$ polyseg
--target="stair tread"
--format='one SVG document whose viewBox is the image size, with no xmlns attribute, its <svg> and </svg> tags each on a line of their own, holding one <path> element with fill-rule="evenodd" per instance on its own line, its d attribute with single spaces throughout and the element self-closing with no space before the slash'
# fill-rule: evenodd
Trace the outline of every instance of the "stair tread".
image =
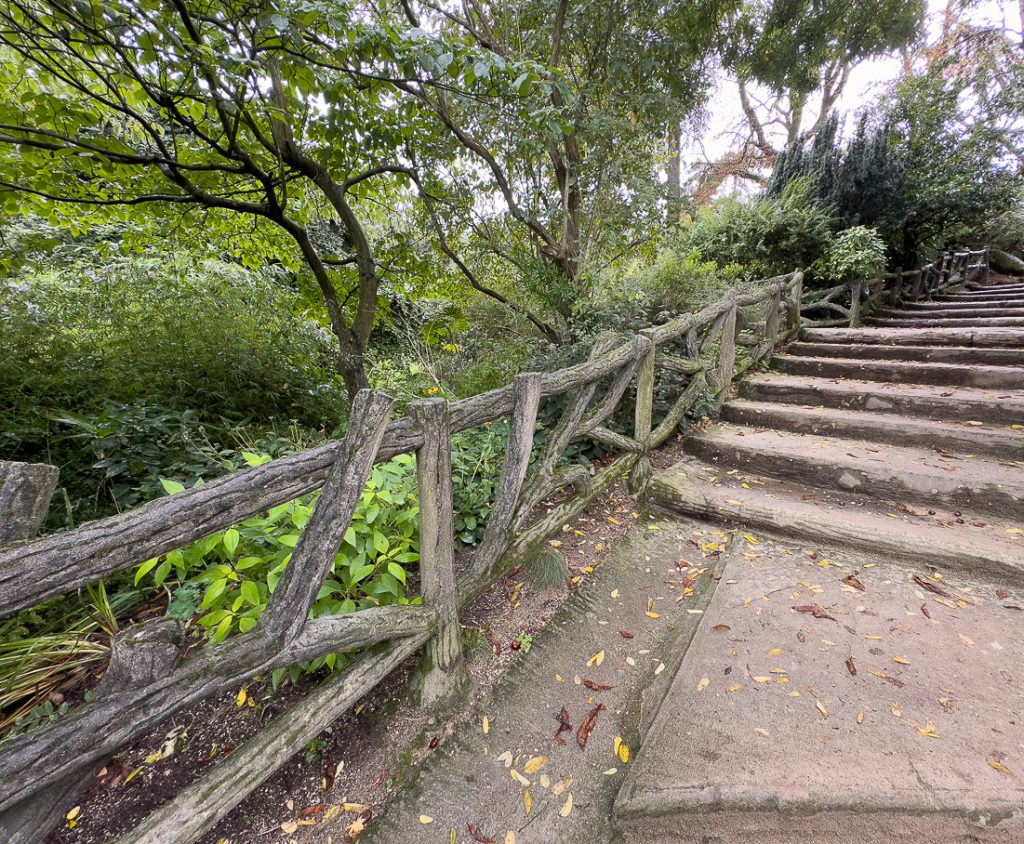
<svg viewBox="0 0 1024 844">
<path fill-rule="evenodd" d="M 883 432 L 902 431 L 956 440 L 966 452 L 974 452 L 997 439 L 1006 442 L 1006 452 L 1024 456 L 1024 426 L 1000 425 L 994 424 L 975 426 L 953 420 L 940 420 L 889 413 L 826 407 L 819 405 L 805 405 L 743 399 L 733 399 L 722 408 L 727 415 L 733 408 L 763 415 L 765 424 L 756 427 L 772 428 L 772 417 L 787 416 L 801 417 L 823 424 L 874 426 Z"/>
<path fill-rule="evenodd" d="M 988 347 L 1024 346 L 1024 330 L 1014 327 L 988 327 L 976 328 L 954 327 L 925 327 L 911 328 L 868 326 L 853 328 L 804 328 L 801 332 L 801 340 L 837 343 L 855 342 L 892 345 L 925 345 L 934 344 Z"/>
<path fill-rule="evenodd" d="M 786 355 L 777 359 L 795 359 L 823 365 L 834 365 L 876 367 L 891 367 L 895 369 L 910 369 L 932 368 L 943 371 L 969 370 L 1002 373 L 1018 370 L 1024 375 L 1024 357 L 1021 365 L 1013 364 L 998 365 L 939 361 L 920 361 L 893 359 L 869 359 L 854 357 L 826 357 L 810 355 Z M 962 349 L 969 352 L 969 347 L 953 347 Z"/>
<path fill-rule="evenodd" d="M 723 453 L 723 462 L 730 462 L 729 453 L 758 454 L 813 468 L 815 477 L 832 482 L 838 477 L 842 487 L 844 478 L 849 478 L 849 488 L 867 478 L 883 484 L 896 496 L 913 494 L 926 498 L 931 494 L 951 494 L 959 491 L 998 492 L 1020 501 L 1020 511 L 1024 513 L 1024 463 L 917 447 L 901 446 L 833 436 L 816 435 L 722 423 L 718 423 L 689 440 L 691 447 L 713 445 Z"/>
<path fill-rule="evenodd" d="M 998 598 L 993 587 L 948 576 L 937 585 L 949 598 L 925 591 L 911 578 L 928 576 L 916 567 L 879 562 L 875 556 L 840 556 L 817 544 L 814 559 L 753 533 L 743 558 L 730 560 L 693 643 L 626 778 L 615 809 L 629 841 L 671 841 L 672 826 L 699 842 L 702 830 L 728 834 L 729 812 L 742 812 L 768 841 L 775 830 L 793 830 L 794 817 L 814 816 L 810 832 L 822 833 L 823 814 L 853 812 L 857 823 L 884 823 L 877 813 L 899 816 L 899 823 L 942 823 L 947 835 L 916 840 L 958 840 L 952 829 L 979 812 L 1019 810 L 1024 784 L 999 773 L 986 761 L 1000 751 L 1020 758 L 1013 736 L 1024 711 L 1020 696 L 1007 695 L 1006 683 L 1019 684 L 1010 656 L 1024 649 L 1024 625 L 1006 625 L 1019 598 Z M 938 527 L 921 530 L 903 513 L 897 519 L 858 511 L 841 516 L 860 520 L 881 535 L 905 542 L 948 542 L 953 530 Z M 767 498 L 771 492 L 708 487 L 707 494 Z M 791 608 L 821 605 L 835 621 Z M 842 583 L 855 570 L 864 593 Z M 820 506 L 797 498 L 791 505 L 799 510 Z M 931 720 L 939 740 L 920 734 Z M 852 675 L 845 661 L 852 656 L 857 673 Z"/>
<path fill-rule="evenodd" d="M 881 397 L 898 396 L 929 399 L 952 406 L 967 404 L 988 405 L 996 403 L 1015 419 L 1012 424 L 1024 424 L 1024 395 L 1015 390 L 972 387 L 950 387 L 938 385 L 898 384 L 847 378 L 830 378 L 818 376 L 789 375 L 785 373 L 769 372 L 751 376 L 744 381 L 748 385 L 785 385 L 813 390 L 820 390 L 844 396 L 872 395 Z"/>
</svg>

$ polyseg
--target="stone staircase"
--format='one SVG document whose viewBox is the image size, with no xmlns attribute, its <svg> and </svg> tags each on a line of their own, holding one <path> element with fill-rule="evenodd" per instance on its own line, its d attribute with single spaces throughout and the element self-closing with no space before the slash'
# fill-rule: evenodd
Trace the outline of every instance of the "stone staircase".
<svg viewBox="0 0 1024 844">
<path fill-rule="evenodd" d="M 733 557 L 615 802 L 616 820 L 626 842 L 950 842 L 1024 841 L 1024 708 L 1020 693 L 1024 664 L 1024 620 L 1017 595 L 1024 580 L 1024 284 L 1005 284 L 876 312 L 864 328 L 806 328 L 767 373 L 751 376 L 722 410 L 722 421 L 686 441 L 688 457 L 652 479 L 649 503 L 669 513 L 738 524 L 750 544 L 739 560 Z M 798 541 L 796 545 L 765 539 L 760 531 Z"/>
<path fill-rule="evenodd" d="M 907 308 L 898 319 L 880 315 L 864 328 L 808 328 L 774 363 L 774 371 L 747 378 L 738 397 L 724 404 L 721 422 L 686 441 L 691 457 L 653 478 L 651 502 L 666 510 L 737 522 L 789 536 L 839 543 L 859 551 L 899 550 L 904 559 L 966 571 L 1017 576 L 1024 571 L 1024 559 L 1015 531 L 1024 513 L 1024 297 L 1024 284 L 984 288 Z M 980 304 L 991 305 L 1003 314 L 1019 308 L 1022 326 L 991 325 L 991 317 L 932 317 L 937 313 L 969 313 Z"/>
</svg>

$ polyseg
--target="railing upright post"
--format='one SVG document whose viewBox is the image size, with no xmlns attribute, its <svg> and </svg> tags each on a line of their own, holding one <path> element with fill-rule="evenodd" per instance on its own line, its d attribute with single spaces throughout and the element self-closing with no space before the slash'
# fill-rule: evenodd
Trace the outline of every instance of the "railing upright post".
<svg viewBox="0 0 1024 844">
<path fill-rule="evenodd" d="M 470 679 L 464 662 L 454 562 L 454 537 L 451 460 L 451 436 L 448 403 L 443 399 L 435 398 L 410 402 L 407 410 L 423 435 L 424 441 L 417 453 L 417 472 L 420 513 L 420 559 L 421 591 L 423 604 L 434 609 L 437 615 L 436 634 L 429 640 L 413 682 L 417 701 L 422 708 L 446 708 L 467 691 Z"/>
<path fill-rule="evenodd" d="M 652 467 L 648 452 L 648 442 L 652 429 L 654 380 L 656 344 L 652 329 L 643 329 L 639 333 L 650 338 L 652 342 L 640 359 L 636 372 L 636 393 L 634 427 L 634 439 L 643 445 L 644 450 L 630 473 L 628 487 L 634 494 L 644 488 L 652 473 Z"/>
<path fill-rule="evenodd" d="M 862 280 L 856 280 L 851 285 L 850 327 L 856 327 L 860 325 L 861 319 L 861 299 L 863 284 Z"/>
<path fill-rule="evenodd" d="M 982 285 L 988 285 L 990 280 L 990 247 L 986 246 L 983 250 L 981 281 Z"/>
<path fill-rule="evenodd" d="M 736 350 L 737 316 L 738 311 L 735 292 L 729 292 L 728 297 L 729 307 L 722 325 L 717 374 L 717 391 L 714 404 L 716 412 L 722 405 L 727 398 L 735 368 Z"/>
</svg>

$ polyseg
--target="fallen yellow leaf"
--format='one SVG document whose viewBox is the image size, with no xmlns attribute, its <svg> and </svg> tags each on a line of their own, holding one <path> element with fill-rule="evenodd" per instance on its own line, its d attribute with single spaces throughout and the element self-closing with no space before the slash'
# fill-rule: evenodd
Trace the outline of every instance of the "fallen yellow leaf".
<svg viewBox="0 0 1024 844">
<path fill-rule="evenodd" d="M 1002 763 L 994 758 L 990 757 L 986 760 L 990 767 L 1003 774 L 1012 777 L 1014 775 L 1010 769 Z"/>
<path fill-rule="evenodd" d="M 593 656 L 586 662 L 587 666 L 599 666 L 603 663 L 605 656 L 605 651 L 601 650 Z"/>
<path fill-rule="evenodd" d="M 573 797 L 571 792 L 570 792 L 565 802 L 559 811 L 559 815 L 564 818 L 568 816 L 572 810 L 573 804 Z"/>
<path fill-rule="evenodd" d="M 525 774 L 530 775 L 537 773 L 548 762 L 548 757 L 544 756 L 535 756 L 526 762 L 523 768 Z"/>
<path fill-rule="evenodd" d="M 489 733 L 489 716 L 483 716 L 482 721 L 482 731 L 485 736 Z"/>
<path fill-rule="evenodd" d="M 280 829 L 286 834 L 291 834 L 296 832 L 298 828 L 298 824 L 293 821 L 287 821 L 280 824 Z"/>
<path fill-rule="evenodd" d="M 905 665 L 911 665 L 910 661 L 903 658 L 895 656 L 891 659 L 898 664 Z"/>
<path fill-rule="evenodd" d="M 816 707 L 822 715 L 823 717 L 827 718 L 829 714 L 827 710 L 820 700 L 816 700 Z"/>
<path fill-rule="evenodd" d="M 70 821 L 74 820 L 79 816 L 81 809 L 80 805 L 77 805 L 69 811 L 66 815 L 66 819 Z"/>
<path fill-rule="evenodd" d="M 243 686 L 238 692 L 236 696 L 236 707 L 242 707 L 246 703 L 247 697 L 247 693 L 245 688 Z"/>
<path fill-rule="evenodd" d="M 699 682 L 697 686 L 697 691 L 702 692 L 709 686 L 710 682 L 710 678 L 702 678 Z"/>
<path fill-rule="evenodd" d="M 623 764 L 627 764 L 629 762 L 630 754 L 630 750 L 628 746 L 624 743 L 619 746 L 618 755 Z"/>
<path fill-rule="evenodd" d="M 419 822 L 424 825 L 428 825 L 433 823 L 433 818 L 429 816 L 420 814 L 419 818 Z"/>
<path fill-rule="evenodd" d="M 510 776 L 516 781 L 525 786 L 530 786 L 530 781 L 517 771 L 514 769 L 510 769 Z"/>
<path fill-rule="evenodd" d="M 527 789 L 523 795 L 524 800 L 525 814 L 529 815 L 532 809 L 533 803 L 532 797 Z"/>
</svg>

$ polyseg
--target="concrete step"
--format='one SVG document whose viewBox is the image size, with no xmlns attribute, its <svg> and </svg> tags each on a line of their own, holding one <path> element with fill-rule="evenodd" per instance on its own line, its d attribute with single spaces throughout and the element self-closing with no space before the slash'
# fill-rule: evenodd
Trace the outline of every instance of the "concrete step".
<svg viewBox="0 0 1024 844">
<path fill-rule="evenodd" d="M 800 338 L 805 341 L 826 343 L 896 345 L 938 345 L 1024 348 L 1024 329 L 1014 328 L 885 328 L 878 327 L 836 328 L 808 328 L 801 329 Z"/>
<path fill-rule="evenodd" d="M 949 294 L 938 298 L 941 301 L 979 302 L 986 301 L 1013 300 L 1019 300 L 1024 299 L 1024 290 L 1002 290 L 1000 291 L 981 291 L 966 293 Z"/>
<path fill-rule="evenodd" d="M 971 365 L 944 363 L 891 360 L 864 360 L 844 358 L 818 358 L 784 355 L 774 359 L 772 365 L 776 370 L 790 374 L 834 378 L 849 378 L 890 383 L 927 384 L 1002 389 L 1024 389 L 1024 367 Z"/>
<path fill-rule="evenodd" d="M 687 457 L 671 468 L 654 474 L 644 501 L 662 511 L 716 521 L 723 520 L 799 540 L 806 546 L 822 543 L 856 552 L 866 552 L 877 558 L 890 558 L 986 579 L 1011 587 L 1024 588 L 1024 534 L 1019 519 L 1008 521 L 934 507 L 893 506 L 866 496 L 808 488 L 805 484 L 729 470 Z"/>
<path fill-rule="evenodd" d="M 909 311 L 923 311 L 954 310 L 959 312 L 970 313 L 997 307 L 1011 311 L 1024 308 L 1024 299 L 1002 299 L 994 301 L 958 301 L 939 299 L 934 301 L 912 302 L 903 302 L 899 307 Z"/>
<path fill-rule="evenodd" d="M 1000 317 L 941 318 L 919 317 L 904 319 L 870 318 L 865 321 L 870 325 L 885 327 L 913 328 L 918 327 L 955 328 L 1024 327 L 1024 316 L 1002 316 Z"/>
<path fill-rule="evenodd" d="M 1005 391 L 920 385 L 887 385 L 871 381 L 837 380 L 772 373 L 748 377 L 740 386 L 740 396 L 751 400 L 891 413 L 903 416 L 928 418 L 944 421 L 977 422 L 999 426 L 1024 425 L 1024 398 L 1019 391 Z"/>
<path fill-rule="evenodd" d="M 971 287 L 970 289 L 964 292 L 982 295 L 990 293 L 1003 292 L 1024 292 L 1024 283 L 1015 281 L 1009 283 Z"/>
<path fill-rule="evenodd" d="M 917 417 L 820 407 L 809 407 L 773 402 L 758 402 L 739 399 L 726 403 L 722 410 L 722 419 L 740 425 L 801 433 L 863 440 L 899 446 L 954 451 L 1007 460 L 1020 460 L 1024 455 L 1024 427 L 1019 431 L 1009 427 L 975 426 L 952 422 L 938 422 Z"/>
<path fill-rule="evenodd" d="M 866 443 L 858 440 L 751 428 L 722 423 L 686 440 L 686 451 L 708 463 L 829 490 L 851 492 L 885 501 L 916 504 L 922 507 L 942 506 L 992 517 L 1019 518 L 1024 511 L 1024 463 L 994 460 L 952 452 L 938 452 L 928 449 Z"/>
<path fill-rule="evenodd" d="M 361 844 L 449 844 L 452 829 L 459 844 L 474 844 L 468 824 L 481 830 L 475 840 L 516 841 L 520 844 L 606 844 L 612 840 L 612 805 L 628 767 L 613 754 L 613 740 L 617 735 L 634 755 L 695 634 L 729 557 L 745 550 L 718 526 L 696 525 L 688 520 L 645 519 L 622 539 L 542 628 L 536 619 L 529 622 L 533 640 L 530 652 L 503 650 L 513 667 L 478 697 L 470 714 L 450 720 L 437 713 L 402 763 L 397 761 L 401 793 L 358 839 Z M 600 703 L 586 747 L 579 746 L 577 730 Z M 492 611 L 488 616 L 502 642 L 513 638 L 520 628 L 498 627 Z M 556 739 L 560 712 L 565 711 L 573 728 Z M 427 757 L 425 744 L 433 735 L 442 738 L 443 746 Z M 247 837 L 248 842 L 285 842 L 292 836 Z M 335 826 L 334 841 L 341 844 L 348 820 Z M 543 766 L 541 772 L 523 768 L 531 758 Z M 503 600 L 500 588 L 483 601 Z M 533 811 L 523 812 L 527 791 Z M 490 730 L 481 731 L 482 717 L 487 716 Z M 329 835 L 306 841 L 327 844 Z M 428 827 L 419 820 L 424 815 L 434 820 Z M 574 805 L 562 816 L 570 794 Z M 599 689 L 587 688 L 583 680 L 601 685 Z M 508 765 L 521 777 L 513 780 Z M 684 557 L 696 566 L 687 570 Z M 528 580 L 524 592 L 535 587 Z"/>
<path fill-rule="evenodd" d="M 728 561 L 721 582 L 642 747 L 633 760 L 615 804 L 615 819 L 625 844 L 1014 844 L 1024 839 L 1024 782 L 997 770 L 990 759 L 1015 773 L 1024 756 L 1016 743 L 1024 707 L 1017 693 L 1024 629 L 1005 605 L 1021 605 L 1015 594 L 999 593 L 976 574 L 961 579 L 943 572 L 939 581 L 897 556 L 899 564 L 879 563 L 876 548 L 863 555 L 835 557 L 831 544 L 804 537 L 797 548 L 752 533 L 744 556 Z M 894 535 L 899 521 L 877 518 L 880 535 L 904 548 L 908 540 Z M 793 609 L 816 604 L 824 609 L 823 618 Z M 854 573 L 865 590 L 860 592 L 843 582 Z M 948 596 L 925 591 L 915 577 Z"/>
<path fill-rule="evenodd" d="M 786 355 L 820 358 L 844 358 L 848 359 L 916 361 L 991 366 L 1024 366 L 1024 349 L 944 346 L 912 345 L 894 346 L 878 344 L 846 344 L 798 341 L 789 345 L 786 350 Z"/>
<path fill-rule="evenodd" d="M 899 320 L 940 319 L 968 319 L 1009 317 L 1014 318 L 1024 314 L 1024 300 L 1021 301 L 1021 308 L 1008 308 L 1001 303 L 985 303 L 985 308 L 972 304 L 967 308 L 957 308 L 953 307 L 922 309 L 898 309 L 882 308 L 872 312 L 871 317 L 875 319 L 881 318 Z"/>
</svg>

